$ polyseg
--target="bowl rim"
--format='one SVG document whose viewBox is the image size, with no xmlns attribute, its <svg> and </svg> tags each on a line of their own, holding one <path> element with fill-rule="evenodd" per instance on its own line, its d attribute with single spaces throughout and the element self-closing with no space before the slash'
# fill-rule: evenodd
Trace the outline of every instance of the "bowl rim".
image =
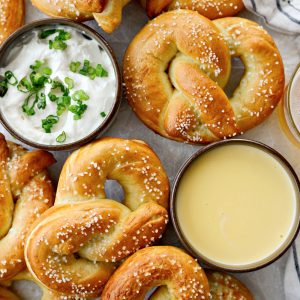
<svg viewBox="0 0 300 300">
<path fill-rule="evenodd" d="M 238 273 L 245 273 L 259 270 L 272 264 L 286 253 L 292 245 L 300 231 L 300 196 L 298 196 L 298 214 L 295 218 L 294 232 L 291 236 L 290 240 L 271 260 L 265 261 L 252 267 L 247 267 L 242 268 L 221 266 L 217 263 L 213 263 L 213 261 L 209 261 L 192 247 L 187 239 L 181 230 L 178 220 L 176 210 L 176 195 L 180 181 L 185 172 L 194 161 L 201 156 L 211 150 L 217 148 L 231 144 L 242 144 L 257 147 L 272 155 L 282 163 L 290 174 L 295 183 L 295 189 L 298 195 L 300 195 L 300 181 L 294 169 L 284 156 L 271 147 L 261 142 L 249 139 L 235 138 L 236 139 L 231 139 L 219 141 L 206 146 L 192 154 L 183 164 L 180 168 L 175 177 L 170 197 L 170 213 L 173 226 L 180 241 L 186 250 L 200 262 L 202 262 L 207 266 L 213 269 L 225 272 Z"/>
<path fill-rule="evenodd" d="M 118 64 L 117 59 L 111 47 L 104 37 L 99 34 L 96 30 L 84 24 L 76 22 L 72 20 L 63 18 L 45 18 L 31 22 L 21 27 L 7 38 L 0 48 L 0 60 L 3 55 L 9 48 L 19 37 L 27 32 L 41 27 L 54 25 L 63 26 L 68 26 L 72 28 L 83 32 L 88 36 L 94 38 L 109 56 L 115 72 L 116 80 L 116 93 L 113 106 L 103 122 L 92 132 L 79 140 L 67 144 L 55 145 L 42 144 L 29 140 L 10 126 L 3 115 L 0 109 L 0 121 L 3 126 L 9 133 L 20 141 L 27 145 L 35 148 L 53 151 L 61 151 L 75 149 L 80 147 L 86 144 L 107 130 L 114 120 L 120 107 L 122 99 L 122 77 L 119 65 Z"/>
</svg>

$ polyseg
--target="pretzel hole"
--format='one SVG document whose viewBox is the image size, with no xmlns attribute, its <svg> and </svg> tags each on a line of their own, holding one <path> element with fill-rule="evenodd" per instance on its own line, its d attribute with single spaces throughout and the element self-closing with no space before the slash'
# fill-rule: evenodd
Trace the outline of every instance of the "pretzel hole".
<svg viewBox="0 0 300 300">
<path fill-rule="evenodd" d="M 125 195 L 124 190 L 121 184 L 116 180 L 106 180 L 105 184 L 105 188 L 106 198 L 109 199 L 115 200 L 119 202 L 123 202 L 125 198 Z"/>
<path fill-rule="evenodd" d="M 239 85 L 243 76 L 244 76 L 245 70 L 245 66 L 241 59 L 238 57 L 232 57 L 231 59 L 231 63 L 232 67 L 231 74 L 228 82 L 224 90 L 226 94 L 229 99 L 233 97 L 234 92 Z"/>
</svg>

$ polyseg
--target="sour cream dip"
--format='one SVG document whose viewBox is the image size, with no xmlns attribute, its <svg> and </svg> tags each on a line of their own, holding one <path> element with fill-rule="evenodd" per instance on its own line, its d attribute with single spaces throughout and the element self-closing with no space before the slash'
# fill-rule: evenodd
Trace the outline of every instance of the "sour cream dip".
<svg viewBox="0 0 300 300">
<path fill-rule="evenodd" d="M 2 117 L 6 124 L 25 140 L 42 145 L 53 145 L 70 144 L 83 139 L 91 134 L 105 122 L 115 108 L 118 91 L 118 80 L 113 60 L 106 50 L 102 48 L 96 40 L 79 30 L 70 26 L 59 25 L 55 27 L 44 26 L 31 31 L 28 37 L 14 47 L 13 55 L 8 54 L 5 65 L 1 64 L 0 72 L 2 83 L 8 87 L 4 96 L 0 97 L 0 109 Z"/>
</svg>

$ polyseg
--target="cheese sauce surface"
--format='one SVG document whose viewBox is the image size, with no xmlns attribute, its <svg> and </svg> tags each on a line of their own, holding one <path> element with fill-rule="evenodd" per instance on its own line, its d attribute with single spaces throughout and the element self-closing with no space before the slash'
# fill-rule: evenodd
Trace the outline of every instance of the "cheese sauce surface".
<svg viewBox="0 0 300 300">
<path fill-rule="evenodd" d="M 63 42 L 68 46 L 64 50 L 50 49 L 48 40 L 54 40 L 58 34 L 54 34 L 45 39 L 41 39 L 39 30 L 32 31 L 30 40 L 13 49 L 14 53 L 8 64 L 0 68 L 0 74 L 4 74 L 7 70 L 12 71 L 19 83 L 22 78 L 26 77 L 30 84 L 31 65 L 35 65 L 37 60 L 43 63 L 39 71 L 46 67 L 51 69 L 50 81 L 59 81 L 66 86 L 66 79 L 72 82 L 73 86 L 69 93 L 70 101 L 65 111 L 59 116 L 59 122 L 52 118 L 51 132 L 46 133 L 41 121 L 52 115 L 57 119 L 57 113 L 58 101 L 51 101 L 48 96 L 50 92 L 58 96 L 62 94 L 58 89 L 51 91 L 52 83 L 46 83 L 43 89 L 38 92 L 44 92 L 46 99 L 46 105 L 45 109 L 34 106 L 35 113 L 31 115 L 24 113 L 22 106 L 29 93 L 21 93 L 16 86 L 8 85 L 9 89 L 4 97 L 0 99 L 0 109 L 7 123 L 18 133 L 30 141 L 47 145 L 58 145 L 57 137 L 63 132 L 65 136 L 63 143 L 71 143 L 79 140 L 90 134 L 101 125 L 112 110 L 115 103 L 117 90 L 116 75 L 111 59 L 105 50 L 101 49 L 96 40 L 86 38 L 81 32 L 66 26 L 58 26 L 57 28 L 71 34 L 71 38 Z M 91 66 L 101 65 L 108 74 L 92 79 L 79 73 L 83 67 L 84 61 L 88 61 Z M 73 96 L 76 91 L 80 92 L 79 96 L 84 99 L 80 105 L 74 100 Z M 75 73 L 71 71 L 70 65 L 78 62 L 80 63 Z M 74 120 L 74 113 L 70 111 L 70 106 L 75 111 L 81 109 Z M 35 100 L 34 95 L 29 101 L 28 106 L 32 105 Z M 83 91 L 88 96 L 88 100 L 82 96 Z"/>
<path fill-rule="evenodd" d="M 187 169 L 180 180 L 176 196 L 176 213 L 180 229 L 187 240 L 194 250 L 207 260 L 224 267 L 229 266 L 235 267 L 252 265 L 267 260 L 283 248 L 289 239 L 290 233 L 296 229 L 296 216 L 298 216 L 298 197 L 294 180 L 284 166 L 274 157 L 262 149 L 248 145 L 236 144 L 231 144 L 212 149 L 194 160 Z"/>
</svg>

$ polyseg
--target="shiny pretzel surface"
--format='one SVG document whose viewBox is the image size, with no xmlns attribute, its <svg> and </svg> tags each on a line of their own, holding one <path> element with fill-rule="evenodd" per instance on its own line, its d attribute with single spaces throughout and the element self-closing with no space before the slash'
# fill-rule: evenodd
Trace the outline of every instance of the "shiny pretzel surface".
<svg viewBox="0 0 300 300">
<path fill-rule="evenodd" d="M 282 60 L 279 52 L 271 37 L 264 29 L 253 22 L 242 18 L 232 17 L 211 21 L 195 12 L 186 10 L 177 10 L 162 14 L 148 24 L 138 33 L 129 46 L 124 57 L 124 78 L 128 101 L 136 114 L 149 128 L 163 136 L 182 142 L 199 143 L 207 143 L 236 136 L 261 123 L 271 114 L 280 100 L 284 90 L 284 72 Z M 235 90 L 232 97 L 228 98 L 223 89 L 228 82 L 231 72 L 231 57 L 240 57 L 245 67 L 245 71 L 239 85 Z"/>
<path fill-rule="evenodd" d="M 56 161 L 50 153 L 40 150 L 29 152 L 20 146 L 11 142 L 7 142 L 4 136 L 0 133 L 0 234 L 0 282 L 12 278 L 25 268 L 24 251 L 24 245 L 26 236 L 33 222 L 46 210 L 53 205 L 54 199 L 54 191 L 46 169 Z"/>
<path fill-rule="evenodd" d="M 25 251 L 27 265 L 30 271 L 39 282 L 56 292 L 72 296 L 91 297 L 99 296 L 105 284 L 115 269 L 115 263 L 126 257 L 139 249 L 150 245 L 160 237 L 164 231 L 168 218 L 167 209 L 168 205 L 169 185 L 167 176 L 158 158 L 148 145 L 141 141 L 112 138 L 103 138 L 76 151 L 69 157 L 64 166 L 60 176 L 55 204 L 53 208 L 47 211 L 31 233 L 28 238 Z M 125 195 L 123 204 L 113 200 L 106 199 L 105 188 L 105 183 L 107 179 L 117 180 L 123 187 Z"/>
</svg>

